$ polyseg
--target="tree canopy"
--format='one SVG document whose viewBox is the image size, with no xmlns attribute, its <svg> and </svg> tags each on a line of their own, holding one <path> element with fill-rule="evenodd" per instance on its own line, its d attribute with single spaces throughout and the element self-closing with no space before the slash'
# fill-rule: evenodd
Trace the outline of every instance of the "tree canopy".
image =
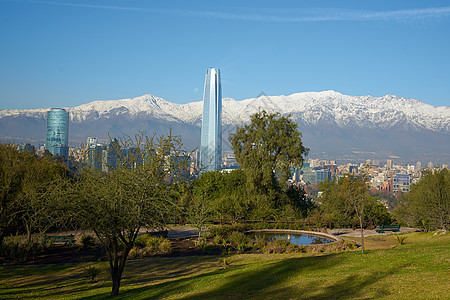
<svg viewBox="0 0 450 300">
<path fill-rule="evenodd" d="M 92 230 L 105 248 L 110 267 L 112 282 L 112 295 L 117 295 L 119 291 L 121 278 L 128 255 L 141 229 L 151 230 L 163 226 L 164 222 L 169 219 L 169 213 L 173 211 L 173 204 L 171 200 L 171 191 L 175 177 L 182 174 L 181 170 L 186 170 L 188 157 L 182 148 L 181 139 L 170 135 L 158 137 L 154 136 L 150 138 L 141 133 L 132 138 L 128 137 L 118 140 L 111 141 L 109 152 L 117 156 L 116 165 L 107 172 L 104 172 L 90 163 L 88 149 L 82 149 L 85 157 L 83 164 L 79 164 L 77 177 L 72 181 L 60 185 L 61 205 L 69 212 L 69 217 L 74 219 L 83 229 Z"/>
<path fill-rule="evenodd" d="M 22 232 L 26 231 L 29 240 L 32 233 L 38 231 L 43 234 L 52 224 L 52 221 L 55 221 L 54 200 L 51 194 L 59 179 L 65 176 L 67 171 L 64 167 L 53 160 L 52 157 L 46 157 L 38 158 L 26 151 L 22 152 L 17 151 L 17 146 L 10 144 L 0 144 L 0 244 L 7 232 Z"/>
<path fill-rule="evenodd" d="M 285 117 L 277 113 L 269 113 L 263 110 L 251 116 L 251 123 L 236 127 L 236 133 L 230 135 L 230 139 L 236 160 L 244 170 L 251 189 L 260 194 L 273 195 L 275 191 L 280 189 L 285 190 L 287 187 L 287 181 L 291 174 L 291 167 L 297 167 L 301 165 L 303 161 L 303 157 L 308 153 L 309 149 L 304 147 L 301 138 L 301 134 L 296 123 L 289 119 L 290 116 Z"/>
<path fill-rule="evenodd" d="M 427 229 L 450 229 L 450 173 L 448 169 L 431 170 L 424 174 L 420 181 L 412 185 L 410 191 L 402 195 L 399 200 L 399 204 L 394 211 L 398 219 L 410 226 L 421 226 Z"/>
</svg>

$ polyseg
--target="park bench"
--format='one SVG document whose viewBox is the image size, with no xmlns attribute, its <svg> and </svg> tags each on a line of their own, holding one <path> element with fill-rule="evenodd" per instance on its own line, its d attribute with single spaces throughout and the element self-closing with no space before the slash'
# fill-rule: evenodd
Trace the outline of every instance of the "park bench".
<svg viewBox="0 0 450 300">
<path fill-rule="evenodd" d="M 380 233 L 384 233 L 384 231 L 389 231 L 398 232 L 400 229 L 400 225 L 380 225 L 380 229 L 377 229 L 376 232 Z"/>
<path fill-rule="evenodd" d="M 44 235 L 44 239 L 52 239 L 53 241 L 53 243 L 62 243 L 70 245 L 73 245 L 75 242 L 75 236 L 72 234 L 68 235 L 54 236 L 50 236 Z"/>
</svg>

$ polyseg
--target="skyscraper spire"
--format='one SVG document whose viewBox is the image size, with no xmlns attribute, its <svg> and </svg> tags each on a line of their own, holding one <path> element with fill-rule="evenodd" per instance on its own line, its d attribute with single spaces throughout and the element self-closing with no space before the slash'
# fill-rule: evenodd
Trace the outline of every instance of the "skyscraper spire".
<svg viewBox="0 0 450 300">
<path fill-rule="evenodd" d="M 203 101 L 203 110 L 201 134 L 200 157 L 200 163 L 202 171 L 211 171 L 219 169 L 221 165 L 222 145 L 222 131 L 221 124 L 222 102 L 222 96 L 220 74 L 220 69 L 208 68 L 206 72 Z"/>
</svg>

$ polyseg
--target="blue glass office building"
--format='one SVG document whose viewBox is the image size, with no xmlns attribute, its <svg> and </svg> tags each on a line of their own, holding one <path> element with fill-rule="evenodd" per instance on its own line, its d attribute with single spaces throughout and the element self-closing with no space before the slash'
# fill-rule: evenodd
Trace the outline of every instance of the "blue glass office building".
<svg viewBox="0 0 450 300">
<path fill-rule="evenodd" d="M 202 171 L 213 171 L 221 168 L 222 144 L 222 132 L 221 123 L 222 101 L 222 96 L 220 74 L 220 69 L 208 68 L 206 72 L 203 101 L 203 110 L 201 134 L 200 157 L 200 165 Z"/>
<path fill-rule="evenodd" d="M 47 125 L 46 148 L 48 151 L 54 155 L 61 155 L 67 157 L 68 155 L 68 137 L 69 121 L 69 117 L 67 111 L 63 109 L 53 108 L 47 112 Z"/>
</svg>

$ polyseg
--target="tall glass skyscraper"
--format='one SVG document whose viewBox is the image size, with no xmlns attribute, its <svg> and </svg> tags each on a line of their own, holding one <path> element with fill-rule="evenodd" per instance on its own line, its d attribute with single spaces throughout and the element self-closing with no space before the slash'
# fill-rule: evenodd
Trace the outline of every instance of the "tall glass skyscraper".
<svg viewBox="0 0 450 300">
<path fill-rule="evenodd" d="M 221 123 L 222 101 L 222 96 L 220 74 L 220 69 L 208 68 L 206 72 L 203 101 L 203 111 L 201 133 L 200 158 L 200 164 L 202 171 L 213 171 L 221 168 L 222 144 L 222 132 Z"/>
<path fill-rule="evenodd" d="M 69 121 L 69 117 L 67 111 L 63 109 L 53 108 L 47 112 L 47 128 L 46 145 L 46 149 L 50 151 L 54 155 L 61 155 L 67 157 L 68 155 L 68 137 Z"/>
</svg>

